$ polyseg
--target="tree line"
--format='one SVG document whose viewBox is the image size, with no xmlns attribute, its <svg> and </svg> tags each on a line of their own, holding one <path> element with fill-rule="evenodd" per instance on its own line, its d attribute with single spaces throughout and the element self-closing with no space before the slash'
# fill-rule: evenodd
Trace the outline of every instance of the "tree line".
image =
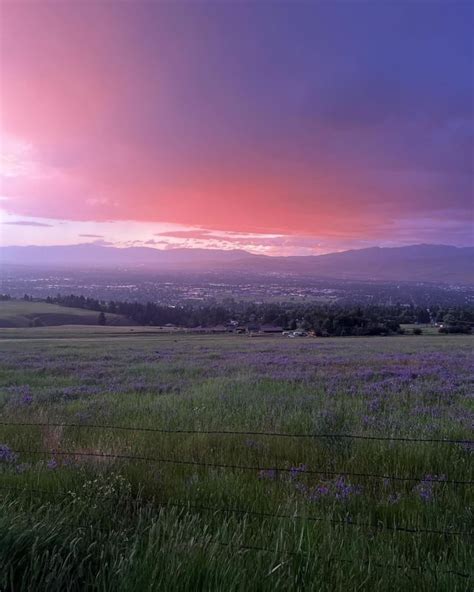
<svg viewBox="0 0 474 592">
<path fill-rule="evenodd" d="M 262 325 L 269 325 L 280 327 L 284 330 L 297 330 L 311 331 L 320 336 L 341 336 L 384 335 L 402 333 L 401 324 L 426 323 L 444 323 L 441 332 L 468 333 L 474 325 L 474 306 L 445 309 L 441 307 L 433 307 L 429 310 L 414 306 L 351 305 L 308 303 L 300 304 L 262 303 L 228 300 L 223 304 L 182 305 L 170 306 L 151 302 L 145 303 L 122 301 L 105 301 L 83 296 L 58 294 L 54 297 L 47 297 L 45 302 L 100 312 L 100 324 L 106 323 L 106 314 L 119 314 L 140 325 L 149 326 L 162 326 L 171 324 L 180 327 L 214 327 L 218 325 L 226 325 L 233 321 L 240 327 L 258 327 Z M 31 298 L 25 295 L 25 299 Z"/>
</svg>

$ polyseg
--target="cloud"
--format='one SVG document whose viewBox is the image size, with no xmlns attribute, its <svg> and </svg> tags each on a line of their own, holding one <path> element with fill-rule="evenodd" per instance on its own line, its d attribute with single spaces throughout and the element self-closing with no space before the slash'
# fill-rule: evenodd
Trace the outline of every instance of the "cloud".
<svg viewBox="0 0 474 592">
<path fill-rule="evenodd" d="M 156 233 L 155 236 L 178 238 L 184 239 L 188 238 L 192 238 L 196 239 L 209 237 L 211 235 L 211 231 L 207 230 L 197 229 L 191 230 L 179 230 Z"/>
<path fill-rule="evenodd" d="M 164 240 L 158 240 L 158 241 L 154 239 L 149 239 L 149 240 L 142 242 L 142 244 L 147 245 L 169 245 L 169 242 Z"/>
<path fill-rule="evenodd" d="M 52 226 L 54 225 L 45 223 L 33 221 L 20 220 L 16 221 L 3 222 L 3 224 L 10 225 L 24 226 L 39 227 L 54 227 Z"/>
<path fill-rule="evenodd" d="M 104 237 L 104 235 L 94 234 L 79 234 L 79 237 L 88 238 L 92 238 L 103 239 Z"/>
<path fill-rule="evenodd" d="M 2 206 L 12 215 L 104 223 L 112 221 L 166 222 L 197 228 L 157 234 L 163 238 L 272 246 L 280 240 L 263 235 L 288 235 L 287 248 L 314 248 L 292 244 L 295 234 L 316 245 L 401 239 L 397 220 L 431 220 L 432 237 L 448 242 L 468 235 L 472 214 L 472 152 L 473 148 L 470 7 L 443 3 L 433 5 L 397 3 L 349 6 L 332 3 L 296 3 L 288 19 L 288 6 L 257 3 L 216 6 L 211 15 L 199 2 L 183 8 L 176 3 L 78 3 L 73 12 L 60 2 L 41 6 L 10 3 L 3 9 L 0 55 L 2 74 L 2 128 L 14 139 L 7 147 L 8 174 L 2 178 Z M 423 231 L 421 224 L 410 225 L 411 240 L 416 241 Z M 232 238 L 230 232 L 262 235 Z"/>
<path fill-rule="evenodd" d="M 168 240 L 157 241 L 153 240 L 143 242 L 144 245 L 152 245 L 164 244 L 166 248 L 200 248 L 223 249 L 229 250 L 234 249 L 240 249 L 258 253 L 277 254 L 290 254 L 294 253 L 305 254 L 318 254 L 332 249 L 316 238 L 311 236 L 283 235 L 255 234 L 197 228 L 197 229 L 176 230 L 156 233 L 156 236 L 163 237 Z"/>
<path fill-rule="evenodd" d="M 114 242 L 101 239 L 96 239 L 98 240 L 95 240 L 90 243 L 84 243 L 87 244 L 92 244 L 102 246 L 115 246 L 115 244 Z"/>
</svg>

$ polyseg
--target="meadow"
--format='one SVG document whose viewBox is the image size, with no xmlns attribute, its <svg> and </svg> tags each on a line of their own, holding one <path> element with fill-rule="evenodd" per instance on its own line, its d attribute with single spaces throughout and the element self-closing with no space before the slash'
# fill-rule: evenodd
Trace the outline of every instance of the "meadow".
<svg viewBox="0 0 474 592">
<path fill-rule="evenodd" d="M 444 335 L 289 340 L 281 337 L 170 335 L 104 326 L 2 330 L 0 336 L 0 590 L 202 591 L 373 590 L 463 591 L 472 590 L 472 509 L 473 337 Z"/>
<path fill-rule="evenodd" d="M 70 308 L 44 302 L 37 301 L 15 300 L 0 300 L 0 328 L 13 328 L 37 326 L 87 325 L 86 326 L 98 324 L 98 312 L 79 308 Z M 107 324 L 122 326 L 134 324 L 120 315 L 113 314 L 107 314 Z"/>
</svg>

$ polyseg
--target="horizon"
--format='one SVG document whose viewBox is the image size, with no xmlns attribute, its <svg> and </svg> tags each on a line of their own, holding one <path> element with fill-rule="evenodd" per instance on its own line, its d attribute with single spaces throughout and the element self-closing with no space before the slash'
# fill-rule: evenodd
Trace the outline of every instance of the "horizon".
<svg viewBox="0 0 474 592">
<path fill-rule="evenodd" d="M 397 247 L 372 247 L 360 249 L 352 249 L 319 255 L 303 255 L 271 256 L 253 253 L 240 249 L 209 249 L 176 247 L 161 249 L 140 246 L 122 247 L 93 243 L 83 243 L 74 245 L 0 247 L 0 259 L 5 269 L 3 289 L 8 294 L 11 279 L 17 290 L 16 281 L 23 282 L 21 269 L 31 272 L 48 269 L 62 272 L 66 269 L 80 271 L 103 269 L 123 278 L 135 270 L 141 270 L 150 273 L 179 273 L 183 279 L 189 272 L 201 274 L 212 273 L 223 277 L 236 279 L 244 273 L 253 278 L 249 283 L 258 284 L 257 277 L 299 278 L 303 286 L 312 277 L 321 280 L 366 280 L 378 282 L 428 282 L 446 286 L 451 294 L 462 286 L 472 286 L 474 282 L 472 259 L 473 247 L 457 247 L 450 245 L 436 245 L 422 244 Z M 95 279 L 92 286 L 80 283 L 80 290 L 100 289 Z M 37 279 L 41 283 L 44 279 L 41 271 Z M 236 283 L 236 295 L 241 290 Z M 140 286 L 135 286 L 135 290 L 141 291 Z"/>
<path fill-rule="evenodd" d="M 0 165 L 0 246 L 90 244 L 120 247 L 143 246 L 163 250 L 190 248 L 245 251 L 270 256 L 317 255 L 371 247 L 394 247 L 425 243 L 472 247 L 473 66 L 471 35 L 474 7 L 468 4 L 328 4 L 258 3 L 107 3 L 96 1 L 69 6 L 46 0 L 38 4 L 2 2 L 0 26 Z"/>
<path fill-rule="evenodd" d="M 41 245 L 33 244 L 11 245 L 0 245 L 0 249 L 31 248 L 43 248 L 47 249 L 52 248 L 95 247 L 114 250 L 123 250 L 144 249 L 148 251 L 168 252 L 177 251 L 181 251 L 230 252 L 240 252 L 250 255 L 254 255 L 266 257 L 278 257 L 282 258 L 293 257 L 317 257 L 327 255 L 373 250 L 390 250 L 431 247 L 435 248 L 472 249 L 474 245 L 457 245 L 438 243 L 418 243 L 399 245 L 386 246 L 374 245 L 367 247 L 349 248 L 308 255 L 305 254 L 301 255 L 283 255 L 272 253 L 267 253 L 251 252 L 253 250 L 234 247 L 217 247 L 213 246 L 195 247 L 197 246 L 190 247 L 179 245 L 168 245 L 164 247 L 159 247 L 147 245 L 122 245 L 105 242 L 106 241 L 100 241 L 83 242 L 60 244 L 47 244 Z"/>
</svg>

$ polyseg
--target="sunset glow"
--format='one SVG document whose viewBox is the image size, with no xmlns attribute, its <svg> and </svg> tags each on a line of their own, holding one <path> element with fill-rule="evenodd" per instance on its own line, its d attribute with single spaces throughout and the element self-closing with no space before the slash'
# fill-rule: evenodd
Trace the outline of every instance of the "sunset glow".
<svg viewBox="0 0 474 592">
<path fill-rule="evenodd" d="M 1 236 L 3 245 L 79 243 L 99 240 L 121 246 L 240 248 L 270 254 L 314 254 L 369 245 L 400 245 L 420 242 L 465 245 L 472 243 L 472 50 L 470 38 L 470 4 L 426 3 L 335 3 L 271 4 L 99 2 L 77 3 L 5 1 L 1 6 Z"/>
</svg>

